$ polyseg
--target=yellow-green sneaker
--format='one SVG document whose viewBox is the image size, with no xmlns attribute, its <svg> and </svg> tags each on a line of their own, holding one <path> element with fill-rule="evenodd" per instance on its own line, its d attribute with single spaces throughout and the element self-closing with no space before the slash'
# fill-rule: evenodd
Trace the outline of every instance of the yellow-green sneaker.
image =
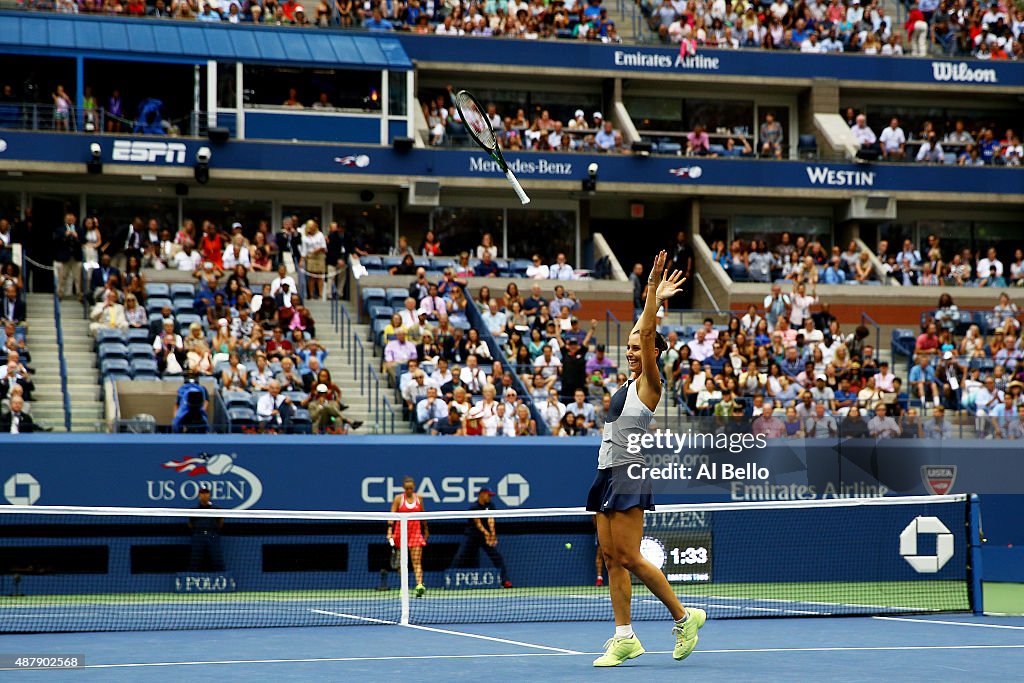
<svg viewBox="0 0 1024 683">
<path fill-rule="evenodd" d="M 687 608 L 688 617 L 682 624 L 673 626 L 673 633 L 676 639 L 676 643 L 673 653 L 674 660 L 682 660 L 688 657 L 696 647 L 698 640 L 698 630 L 706 623 L 707 615 L 704 610 L 696 608 Z"/>
<path fill-rule="evenodd" d="M 638 639 L 635 634 L 627 638 L 610 638 L 605 644 L 605 654 L 593 661 L 594 667 L 608 667 L 617 666 L 627 660 L 636 658 L 645 653 L 645 650 Z"/>
<path fill-rule="evenodd" d="M 423 597 L 426 591 L 424 584 L 418 584 L 415 588 L 415 596 L 418 598 Z"/>
</svg>

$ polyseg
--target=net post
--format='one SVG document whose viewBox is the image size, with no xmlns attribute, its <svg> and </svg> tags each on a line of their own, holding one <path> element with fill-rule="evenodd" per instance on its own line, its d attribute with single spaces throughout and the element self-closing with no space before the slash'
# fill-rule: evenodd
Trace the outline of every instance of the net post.
<svg viewBox="0 0 1024 683">
<path fill-rule="evenodd" d="M 971 605 L 972 610 L 975 615 L 984 615 L 983 586 L 983 575 L 982 546 L 983 540 L 981 526 L 981 505 L 979 496 L 971 493 L 968 503 L 968 523 L 970 555 L 970 565 L 971 569 L 970 578 L 971 583 L 970 587 Z"/>
<path fill-rule="evenodd" d="M 408 563 L 408 519 L 407 515 L 401 515 L 398 521 L 401 535 L 400 554 L 400 592 L 401 612 L 400 623 L 403 625 L 409 625 L 410 607 Z"/>
</svg>

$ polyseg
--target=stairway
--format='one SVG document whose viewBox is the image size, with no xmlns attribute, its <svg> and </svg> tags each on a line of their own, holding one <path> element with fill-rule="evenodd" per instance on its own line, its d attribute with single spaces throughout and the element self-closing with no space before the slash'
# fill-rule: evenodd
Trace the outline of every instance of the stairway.
<svg viewBox="0 0 1024 683">
<path fill-rule="evenodd" d="M 74 301 L 69 300 L 61 302 L 61 314 L 66 365 L 68 374 L 68 390 L 71 400 L 72 432 L 86 432 L 105 431 L 103 406 L 93 339 L 89 334 L 88 327 L 89 321 L 85 318 L 82 305 Z"/>
<path fill-rule="evenodd" d="M 53 295 L 45 293 L 28 293 L 28 328 L 27 343 L 32 356 L 32 365 L 36 370 L 34 380 L 36 388 L 32 405 L 32 413 L 35 420 L 57 431 L 64 431 L 64 409 L 61 388 L 57 338 L 53 310 Z M 71 399 L 72 431 L 89 432 L 98 431 L 102 416 L 102 405 L 99 399 L 99 386 L 92 343 L 80 303 L 68 301 L 61 304 L 66 360 L 68 371 L 68 391 Z"/>
<path fill-rule="evenodd" d="M 343 402 L 350 406 L 345 415 L 348 419 L 364 421 L 364 425 L 353 434 L 384 433 L 385 425 L 376 423 L 374 408 L 372 404 L 373 397 L 368 386 L 364 386 L 365 394 L 360 394 L 360 382 L 348 360 L 349 349 L 341 347 L 340 336 L 331 323 L 330 301 L 307 301 L 306 305 L 316 322 L 318 340 L 329 353 L 324 365 L 330 372 L 333 380 L 342 390 Z M 358 335 L 365 350 L 364 365 L 373 364 L 379 374 L 381 357 L 376 355 L 370 336 L 370 325 L 355 322 L 350 329 Z M 402 420 L 400 405 L 395 403 L 393 390 L 386 387 L 386 378 L 382 378 L 380 395 L 387 397 L 395 412 L 394 428 L 396 434 L 412 433 L 408 423 Z M 357 313 L 349 302 L 343 300 L 342 305 L 346 307 L 352 320 L 357 320 Z M 346 339 L 346 345 L 352 345 L 351 339 Z M 346 337 L 351 334 L 346 325 Z M 367 380 L 363 385 L 370 385 Z"/>
</svg>

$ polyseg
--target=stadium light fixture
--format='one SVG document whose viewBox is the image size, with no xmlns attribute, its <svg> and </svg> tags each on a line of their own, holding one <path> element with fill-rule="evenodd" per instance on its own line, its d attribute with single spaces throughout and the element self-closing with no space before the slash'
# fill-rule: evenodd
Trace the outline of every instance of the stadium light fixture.
<svg viewBox="0 0 1024 683">
<path fill-rule="evenodd" d="M 212 154 L 210 148 L 206 146 L 201 146 L 196 153 L 196 163 L 194 167 L 194 177 L 197 182 L 204 185 L 209 182 L 209 164 Z"/>
<path fill-rule="evenodd" d="M 588 177 L 582 180 L 582 191 L 591 194 L 596 193 L 599 165 L 595 162 L 591 162 L 587 168 Z"/>
<path fill-rule="evenodd" d="M 102 174 L 103 170 L 102 155 L 102 148 L 100 144 L 96 142 L 93 142 L 89 144 L 90 159 L 87 163 L 87 172 L 90 174 Z"/>
</svg>

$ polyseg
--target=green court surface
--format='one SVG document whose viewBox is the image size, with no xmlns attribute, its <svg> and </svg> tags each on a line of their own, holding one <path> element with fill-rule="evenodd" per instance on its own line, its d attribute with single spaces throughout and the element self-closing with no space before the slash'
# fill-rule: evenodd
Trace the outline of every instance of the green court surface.
<svg viewBox="0 0 1024 683">
<path fill-rule="evenodd" d="M 1024 615 L 1024 583 L 991 583 L 987 582 L 983 584 L 984 592 L 984 609 L 986 613 L 1013 615 Z"/>
</svg>

